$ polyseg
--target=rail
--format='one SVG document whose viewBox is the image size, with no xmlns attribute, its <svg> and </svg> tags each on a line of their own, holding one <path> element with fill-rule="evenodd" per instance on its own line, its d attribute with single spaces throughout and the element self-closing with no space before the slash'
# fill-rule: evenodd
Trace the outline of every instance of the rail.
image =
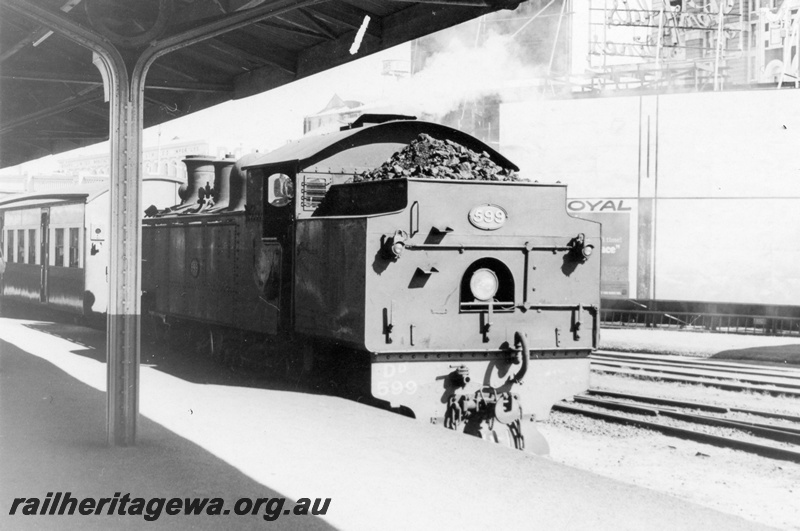
<svg viewBox="0 0 800 531">
<path fill-rule="evenodd" d="M 796 448 L 797 434 L 789 430 L 783 431 L 780 426 L 767 427 L 737 422 L 728 422 L 724 420 L 705 416 L 685 414 L 660 408 L 645 408 L 632 405 L 582 397 L 579 405 L 562 402 L 554 405 L 553 410 L 571 414 L 581 415 L 609 422 L 625 424 L 660 432 L 665 435 L 686 439 L 725 448 L 731 448 L 766 457 L 800 463 L 800 452 Z M 685 427 L 663 423 L 659 419 L 665 417 L 678 417 L 688 425 L 697 424 L 709 424 L 720 425 L 751 433 L 757 438 L 761 438 L 788 443 L 786 447 L 775 446 L 736 436 L 721 436 Z M 625 411 L 628 415 L 611 413 L 604 410 L 612 408 Z M 654 420 L 631 416 L 637 414 Z M 597 408 L 586 407 L 582 404 L 591 404 Z"/>
</svg>

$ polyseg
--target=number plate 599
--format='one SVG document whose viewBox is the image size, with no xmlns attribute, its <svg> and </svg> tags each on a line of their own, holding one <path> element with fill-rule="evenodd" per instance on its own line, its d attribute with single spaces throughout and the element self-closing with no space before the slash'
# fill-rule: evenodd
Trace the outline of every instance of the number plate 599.
<svg viewBox="0 0 800 531">
<path fill-rule="evenodd" d="M 469 220 L 471 224 L 480 229 L 485 230 L 496 230 L 504 225 L 508 217 L 507 213 L 501 208 L 495 205 L 489 204 L 485 204 L 474 207 L 469 213 Z"/>
</svg>

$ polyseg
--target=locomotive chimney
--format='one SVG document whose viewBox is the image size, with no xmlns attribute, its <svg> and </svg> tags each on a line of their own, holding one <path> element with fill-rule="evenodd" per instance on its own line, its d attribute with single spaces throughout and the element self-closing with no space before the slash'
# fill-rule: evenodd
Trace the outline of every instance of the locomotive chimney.
<svg viewBox="0 0 800 531">
<path fill-rule="evenodd" d="M 215 184 L 214 159 L 201 155 L 189 155 L 183 161 L 187 169 L 187 189 L 182 202 L 177 209 L 182 209 L 197 205 L 199 190 L 207 185 L 211 186 Z"/>
<path fill-rule="evenodd" d="M 230 200 L 231 174 L 235 161 L 234 154 L 227 154 L 223 159 L 214 161 L 215 176 L 214 189 L 216 194 L 214 210 L 221 210 L 227 208 Z"/>
<path fill-rule="evenodd" d="M 229 180 L 230 190 L 228 211 L 239 211 L 244 210 L 246 202 L 246 171 L 242 168 L 253 161 L 257 156 L 255 152 L 244 156 L 233 164 L 230 174 Z"/>
</svg>

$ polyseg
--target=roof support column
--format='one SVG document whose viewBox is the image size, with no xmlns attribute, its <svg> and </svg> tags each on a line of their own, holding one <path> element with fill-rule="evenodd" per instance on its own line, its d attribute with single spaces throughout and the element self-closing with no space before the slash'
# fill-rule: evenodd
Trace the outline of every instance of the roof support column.
<svg viewBox="0 0 800 531">
<path fill-rule="evenodd" d="M 108 240 L 110 258 L 109 269 L 109 297 L 107 329 L 107 442 L 112 445 L 126 446 L 135 444 L 138 412 L 140 336 L 141 248 L 140 240 L 141 226 L 141 149 L 142 111 L 144 75 L 129 75 L 129 68 L 119 51 L 107 38 L 75 23 L 56 12 L 49 11 L 26 0 L 8 0 L 7 7 L 92 50 L 101 60 L 96 62 L 101 69 L 110 101 L 110 139 L 111 151 L 110 186 L 110 216 Z"/>
<path fill-rule="evenodd" d="M 113 64 L 103 59 L 103 65 L 111 81 L 110 143 L 111 153 L 110 214 L 109 235 L 109 287 L 107 329 L 107 439 L 109 444 L 124 446 L 135 445 L 138 415 L 141 303 L 141 175 L 143 111 L 143 78 L 129 77 L 124 65 Z"/>
</svg>

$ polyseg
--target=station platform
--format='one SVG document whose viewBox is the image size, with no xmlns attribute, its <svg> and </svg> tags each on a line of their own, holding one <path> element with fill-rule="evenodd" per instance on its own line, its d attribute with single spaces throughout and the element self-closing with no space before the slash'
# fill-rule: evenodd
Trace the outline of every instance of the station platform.
<svg viewBox="0 0 800 531">
<path fill-rule="evenodd" d="M 651 491 L 617 482 L 549 461 L 340 398 L 287 391 L 265 385 L 238 384 L 233 379 L 200 377 L 192 360 L 167 364 L 143 360 L 140 373 L 140 415 L 138 445 L 128 448 L 110 447 L 105 444 L 105 377 L 103 333 L 72 327 L 0 318 L 0 529 L 273 529 L 406 530 L 410 529 L 585 530 L 761 529 L 758 525 Z M 40 498 L 56 492 L 70 492 L 73 498 L 119 498 L 129 492 L 131 498 L 221 497 L 229 509 L 241 498 L 286 498 L 286 508 L 303 498 L 331 498 L 325 516 L 282 515 L 273 521 L 263 519 L 264 511 L 254 515 L 161 515 L 154 522 L 135 515 L 36 515 L 8 514 L 14 498 Z"/>
<path fill-rule="evenodd" d="M 716 333 L 686 330 L 639 328 L 601 328 L 600 350 L 690 356 L 706 358 L 792 364 L 800 365 L 800 336 L 774 336 Z"/>
</svg>

